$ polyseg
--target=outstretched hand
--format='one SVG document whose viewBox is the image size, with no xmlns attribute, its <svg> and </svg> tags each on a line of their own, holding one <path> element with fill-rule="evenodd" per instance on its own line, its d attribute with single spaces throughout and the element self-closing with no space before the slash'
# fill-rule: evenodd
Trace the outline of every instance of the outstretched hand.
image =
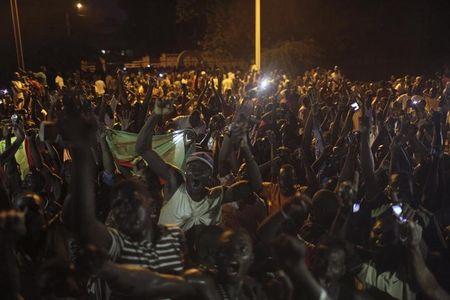
<svg viewBox="0 0 450 300">
<path fill-rule="evenodd" d="M 132 116 L 132 112 L 130 111 L 123 111 L 121 115 L 120 113 L 119 119 L 121 123 L 121 130 L 123 131 L 127 131 L 134 122 L 134 120 L 131 120 Z"/>
</svg>

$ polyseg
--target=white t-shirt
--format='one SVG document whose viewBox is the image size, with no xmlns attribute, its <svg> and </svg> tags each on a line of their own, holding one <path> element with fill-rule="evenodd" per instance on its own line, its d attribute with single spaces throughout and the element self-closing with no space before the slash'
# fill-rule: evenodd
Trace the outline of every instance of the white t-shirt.
<svg viewBox="0 0 450 300">
<path fill-rule="evenodd" d="M 171 224 L 181 228 L 184 231 L 186 231 L 195 225 L 217 225 L 220 223 L 221 215 L 221 208 L 223 197 L 223 188 L 216 198 L 209 195 L 200 201 L 194 201 L 187 192 L 185 183 L 183 183 L 172 196 L 163 206 L 160 213 L 159 224 L 164 225 Z"/>
<path fill-rule="evenodd" d="M 95 82 L 95 86 L 94 84 L 96 94 L 101 95 L 105 94 L 105 90 L 106 86 L 105 82 L 102 80 L 98 80 L 96 81 Z"/>
</svg>

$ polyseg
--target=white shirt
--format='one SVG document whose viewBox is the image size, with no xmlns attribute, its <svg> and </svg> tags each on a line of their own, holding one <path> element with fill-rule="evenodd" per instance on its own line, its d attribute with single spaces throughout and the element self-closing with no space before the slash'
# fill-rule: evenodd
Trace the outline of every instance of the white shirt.
<svg viewBox="0 0 450 300">
<path fill-rule="evenodd" d="M 185 183 L 182 183 L 174 194 L 163 206 L 160 213 L 159 224 L 164 225 L 171 224 L 181 228 L 184 231 L 186 231 L 195 225 L 216 225 L 220 223 L 221 215 L 221 208 L 223 197 L 223 189 L 217 197 L 213 198 L 209 195 L 204 198 L 200 201 L 194 201 L 187 192 Z"/>
</svg>

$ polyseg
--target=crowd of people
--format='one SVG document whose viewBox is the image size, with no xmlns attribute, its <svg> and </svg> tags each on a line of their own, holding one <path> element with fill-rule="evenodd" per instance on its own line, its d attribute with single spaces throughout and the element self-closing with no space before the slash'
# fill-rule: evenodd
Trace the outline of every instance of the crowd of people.
<svg viewBox="0 0 450 300">
<path fill-rule="evenodd" d="M 38 72 L 16 72 L 9 88 L 0 92 L 1 139 L 0 146 L 0 282 L 3 299 L 398 299 L 450 299 L 450 158 L 448 150 L 450 79 L 448 71 L 431 78 L 404 76 L 378 82 L 358 82 L 347 79 L 338 67 L 328 70 L 316 68 L 296 77 L 277 71 L 266 72 L 201 68 L 186 70 L 154 69 L 128 70 L 121 68 L 108 74 L 60 73 L 51 78 L 43 66 Z M 163 156 L 159 148 L 159 136 L 181 135 L 182 148 Z M 114 135 L 126 135 L 131 141 L 124 145 L 115 145 Z M 132 158 L 125 162 L 117 155 L 116 148 L 126 149 Z"/>
</svg>

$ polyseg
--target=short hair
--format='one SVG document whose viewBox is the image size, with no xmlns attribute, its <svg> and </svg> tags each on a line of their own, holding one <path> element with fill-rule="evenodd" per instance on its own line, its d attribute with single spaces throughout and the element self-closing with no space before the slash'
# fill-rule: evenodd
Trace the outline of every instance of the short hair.
<svg viewBox="0 0 450 300">
<path fill-rule="evenodd" d="M 151 195 L 146 186 L 143 182 L 136 178 L 129 178 L 121 180 L 111 189 L 111 194 L 113 197 L 120 193 L 124 195 L 126 199 L 130 200 L 135 199 L 134 195 L 135 191 L 144 196 L 144 198 L 148 199 L 152 198 Z M 118 203 L 112 203 L 113 207 L 114 206 Z"/>
</svg>

